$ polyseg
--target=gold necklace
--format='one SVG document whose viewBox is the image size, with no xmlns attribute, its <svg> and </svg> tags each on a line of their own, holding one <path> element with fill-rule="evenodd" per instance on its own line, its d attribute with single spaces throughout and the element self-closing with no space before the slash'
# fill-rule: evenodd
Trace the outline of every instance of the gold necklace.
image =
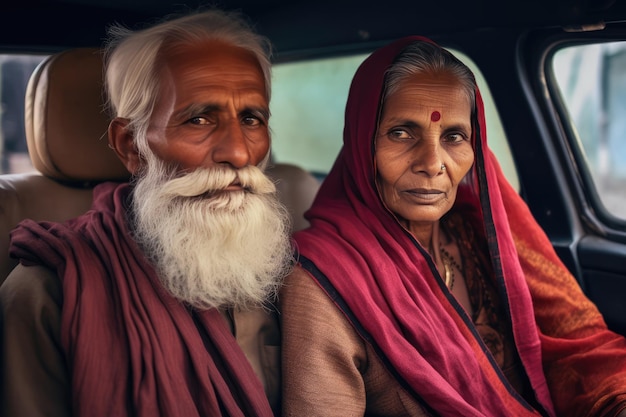
<svg viewBox="0 0 626 417">
<path fill-rule="evenodd" d="M 444 282 L 447 287 L 452 290 L 455 280 L 455 273 L 454 268 L 455 264 L 454 260 L 450 254 L 442 247 L 444 246 L 440 244 L 440 254 L 444 265 L 445 275 Z M 450 264 L 450 263 L 452 263 L 452 268 Z"/>
</svg>

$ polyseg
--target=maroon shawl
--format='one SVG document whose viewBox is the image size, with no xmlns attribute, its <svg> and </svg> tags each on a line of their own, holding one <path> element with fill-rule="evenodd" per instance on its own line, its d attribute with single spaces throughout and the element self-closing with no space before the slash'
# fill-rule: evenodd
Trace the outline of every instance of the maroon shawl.
<svg viewBox="0 0 626 417">
<path fill-rule="evenodd" d="M 408 37 L 375 51 L 359 68 L 352 82 L 346 110 L 343 148 L 307 215 L 312 227 L 295 235 L 302 264 L 345 313 L 359 333 L 378 350 L 390 369 L 414 395 L 436 414 L 451 416 L 529 416 L 538 414 L 509 384 L 476 331 L 471 320 L 442 283 L 431 257 L 402 227 L 381 201 L 375 183 L 374 142 L 385 71 L 406 45 L 417 40 L 432 42 L 422 37 Z M 473 122 L 474 168 L 475 186 L 460 187 L 454 210 L 461 210 L 468 221 L 475 223 L 475 230 L 484 230 L 504 306 L 512 322 L 516 347 L 543 414 L 555 415 L 542 369 L 541 345 L 533 314 L 533 305 L 515 247 L 498 185 L 499 166 L 487 147 L 483 103 L 477 90 L 476 117 Z"/>
<path fill-rule="evenodd" d="M 127 223 L 129 186 L 106 183 L 95 188 L 93 209 L 86 214 L 65 224 L 24 222 L 12 234 L 11 254 L 26 265 L 41 264 L 55 270 L 62 281 L 63 293 L 61 340 L 71 379 L 72 406 L 76 415 L 103 416 L 187 417 L 196 416 L 272 416 L 271 410 L 261 383 L 217 310 L 197 312 L 194 319 L 188 309 L 164 292 L 157 281 L 154 270 L 130 236 Z M 205 336 L 200 335 L 198 328 L 203 328 Z"/>
</svg>

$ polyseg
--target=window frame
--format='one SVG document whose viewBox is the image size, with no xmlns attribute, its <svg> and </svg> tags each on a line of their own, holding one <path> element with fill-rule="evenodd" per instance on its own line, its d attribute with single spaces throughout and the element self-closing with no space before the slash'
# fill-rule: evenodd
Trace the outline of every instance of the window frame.
<svg viewBox="0 0 626 417">
<path fill-rule="evenodd" d="M 602 201 L 590 168 L 586 160 L 586 154 L 580 142 L 574 122 L 570 116 L 569 110 L 562 94 L 554 73 L 553 62 L 555 54 L 563 48 L 620 41 L 626 41 L 626 37 L 614 37 L 603 32 L 582 33 L 567 37 L 554 39 L 547 44 L 540 69 L 546 93 L 544 97 L 545 103 L 553 112 L 552 120 L 559 134 L 555 142 L 564 160 L 563 168 L 569 170 L 569 174 L 574 180 L 570 189 L 575 197 L 579 214 L 587 228 L 597 234 L 626 243 L 626 220 L 619 217 L 609 212 Z"/>
</svg>

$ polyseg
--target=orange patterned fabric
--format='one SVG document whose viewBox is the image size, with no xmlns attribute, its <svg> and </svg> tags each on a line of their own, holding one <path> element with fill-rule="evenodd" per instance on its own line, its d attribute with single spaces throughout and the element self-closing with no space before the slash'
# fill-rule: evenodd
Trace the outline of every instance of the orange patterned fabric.
<svg viewBox="0 0 626 417">
<path fill-rule="evenodd" d="M 527 206 L 517 200 L 515 191 L 504 181 L 500 183 L 506 208 L 510 218 L 516 220 L 510 222 L 520 261 L 530 289 L 542 346 L 544 369 L 557 413 L 564 416 L 614 416 L 626 407 L 626 339 L 608 330 L 603 318 L 597 308 L 583 293 L 577 281 L 557 256 L 547 236 L 534 220 Z"/>
</svg>

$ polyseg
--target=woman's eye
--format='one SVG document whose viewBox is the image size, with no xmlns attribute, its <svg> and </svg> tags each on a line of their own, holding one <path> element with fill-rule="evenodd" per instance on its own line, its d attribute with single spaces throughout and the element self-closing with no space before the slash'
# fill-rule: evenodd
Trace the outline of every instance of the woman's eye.
<svg viewBox="0 0 626 417">
<path fill-rule="evenodd" d="M 397 140 L 410 139 L 411 137 L 408 132 L 402 129 L 395 129 L 390 131 L 389 130 L 388 136 L 392 139 Z"/>
<path fill-rule="evenodd" d="M 446 134 L 445 141 L 451 143 L 459 143 L 464 141 L 468 138 L 464 135 L 460 133 L 452 133 L 447 135 Z"/>
</svg>

